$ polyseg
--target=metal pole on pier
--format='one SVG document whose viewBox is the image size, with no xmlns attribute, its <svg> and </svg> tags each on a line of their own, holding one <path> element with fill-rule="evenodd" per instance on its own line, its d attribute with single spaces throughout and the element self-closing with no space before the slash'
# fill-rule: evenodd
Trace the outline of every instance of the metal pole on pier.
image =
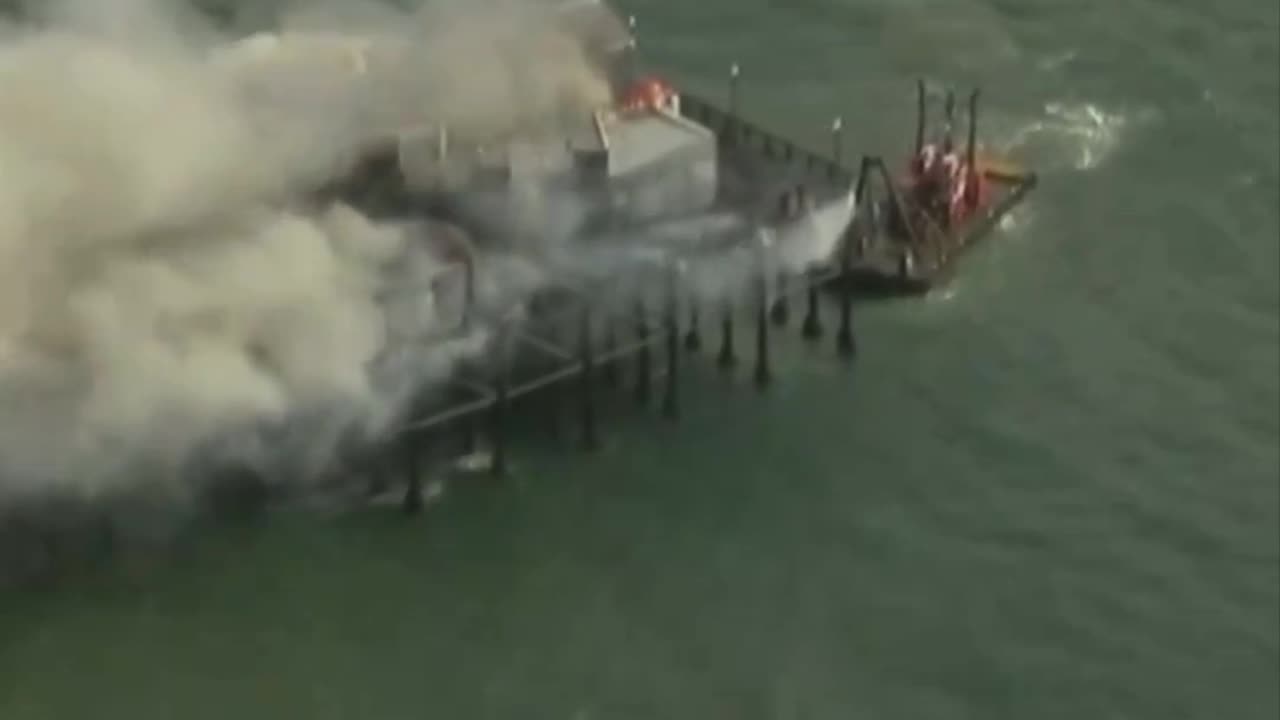
<svg viewBox="0 0 1280 720">
<path fill-rule="evenodd" d="M 474 307 L 476 302 L 475 271 L 474 259 L 468 247 L 464 256 L 464 301 L 462 324 L 464 331 L 469 331 L 473 328 Z"/>
<path fill-rule="evenodd" d="M 921 154 L 924 144 L 926 125 L 926 91 L 924 79 L 917 79 L 917 121 L 913 157 L 917 157 Z"/>
<path fill-rule="evenodd" d="M 976 163 L 976 152 L 979 90 L 975 88 L 969 98 L 969 113 L 968 132 L 966 152 L 966 164 L 968 176 L 966 179 L 964 200 L 970 211 L 976 208 L 979 198 L 979 176 Z"/>
<path fill-rule="evenodd" d="M 638 42 L 636 32 L 636 16 L 630 15 L 627 20 L 628 28 L 628 34 L 626 58 L 626 70 L 628 83 L 634 83 L 638 81 L 639 75 Z"/>
<path fill-rule="evenodd" d="M 737 105 L 738 101 L 738 84 L 740 73 L 740 69 L 739 64 L 735 63 L 731 65 L 730 71 L 728 101 L 728 110 L 731 117 L 736 119 L 738 109 Z"/>
<path fill-rule="evenodd" d="M 842 117 L 836 117 L 833 121 L 831 129 L 832 139 L 832 158 L 837 165 L 842 164 L 843 150 L 843 122 Z"/>
</svg>

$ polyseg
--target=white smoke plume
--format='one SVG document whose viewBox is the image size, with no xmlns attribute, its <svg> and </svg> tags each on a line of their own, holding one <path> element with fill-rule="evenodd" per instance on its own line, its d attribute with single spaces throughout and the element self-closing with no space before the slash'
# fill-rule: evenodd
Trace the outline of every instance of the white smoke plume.
<svg viewBox="0 0 1280 720">
<path fill-rule="evenodd" d="M 607 88 L 567 37 L 508 5 L 438 2 L 414 14 L 371 8 L 326 49 L 264 35 L 236 46 L 175 3 L 134 0 L 48 1 L 36 21 L 9 27 L 0 43 L 0 502 L 50 491 L 93 495 L 143 480 L 175 479 L 192 454 L 219 447 L 230 452 L 264 452 L 261 429 L 288 427 L 291 421 L 322 418 L 301 445 L 321 459 L 352 428 L 372 433 L 397 412 L 413 390 L 448 373 L 453 359 L 482 347 L 483 336 L 428 343 L 447 323 L 428 288 L 445 267 L 431 256 L 424 228 L 374 223 L 347 206 L 315 207 L 300 200 L 386 129 L 406 123 L 444 121 L 485 137 L 582 111 L 607 99 Z M 311 11 L 289 16 L 289 26 L 322 29 L 335 15 Z"/>
</svg>

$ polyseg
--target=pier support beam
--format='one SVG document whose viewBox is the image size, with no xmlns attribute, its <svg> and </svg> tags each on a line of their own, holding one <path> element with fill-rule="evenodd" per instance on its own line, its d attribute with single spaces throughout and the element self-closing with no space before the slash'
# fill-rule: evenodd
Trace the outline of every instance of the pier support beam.
<svg viewBox="0 0 1280 720">
<path fill-rule="evenodd" d="M 422 493 L 420 450 L 418 446 L 418 433 L 411 431 L 404 434 L 401 439 L 401 452 L 404 463 L 405 483 L 405 492 L 402 503 L 402 510 L 409 515 L 416 515 L 423 510 Z"/>
<path fill-rule="evenodd" d="M 806 292 L 807 300 L 806 314 L 802 326 L 802 335 L 806 340 L 815 341 L 821 337 L 823 333 L 820 316 L 820 306 L 819 287 L 817 283 L 810 281 Z"/>
<path fill-rule="evenodd" d="M 847 233 L 842 241 L 840 257 L 840 317 L 837 335 L 837 349 L 840 356 L 847 360 L 852 360 L 856 355 L 856 346 L 852 324 L 853 289 L 852 268 L 853 238 Z"/>
<path fill-rule="evenodd" d="M 737 358 L 734 344 L 734 308 L 731 300 L 726 299 L 722 311 L 722 322 L 721 345 L 717 360 L 718 367 L 724 371 L 731 371 L 737 364 Z"/>
<path fill-rule="evenodd" d="M 646 405 L 650 402 L 652 383 L 651 350 L 648 324 L 645 305 L 643 299 L 638 299 L 636 305 L 635 329 L 637 342 L 641 343 L 637 350 L 636 361 L 635 398 L 638 404 Z"/>
<path fill-rule="evenodd" d="M 700 309 L 696 297 L 690 296 L 689 326 L 684 337 L 684 345 L 686 350 L 690 352 L 696 352 L 700 350 L 702 345 L 700 326 Z"/>
<path fill-rule="evenodd" d="M 777 292 L 770 309 L 770 318 L 775 325 L 784 326 L 789 322 L 789 299 L 787 293 L 787 285 L 788 279 L 785 273 L 779 273 L 776 280 Z"/>
<path fill-rule="evenodd" d="M 677 300 L 674 285 L 669 292 L 664 320 L 665 332 L 666 368 L 662 412 L 667 419 L 673 420 L 678 418 L 679 412 L 678 396 L 679 384 L 679 363 L 680 347 Z"/>
<path fill-rule="evenodd" d="M 763 390 L 771 384 L 772 376 L 769 357 L 769 324 L 768 312 L 769 302 L 767 282 L 766 278 L 762 273 L 759 285 L 759 298 L 756 310 L 756 352 L 754 378 L 757 388 Z"/>
</svg>

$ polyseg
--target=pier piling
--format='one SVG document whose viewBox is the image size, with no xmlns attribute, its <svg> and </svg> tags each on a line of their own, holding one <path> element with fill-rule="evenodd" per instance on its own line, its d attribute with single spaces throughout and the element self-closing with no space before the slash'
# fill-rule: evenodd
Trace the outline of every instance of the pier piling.
<svg viewBox="0 0 1280 720">
<path fill-rule="evenodd" d="M 409 432 L 402 436 L 401 443 L 401 451 L 404 463 L 405 481 L 405 492 L 402 503 L 402 509 L 405 514 L 412 515 L 420 513 L 423 507 L 422 498 L 420 450 L 418 443 L 417 433 Z"/>
<path fill-rule="evenodd" d="M 802 326 L 802 335 L 805 340 L 814 341 L 820 338 L 823 333 L 820 316 L 820 307 L 819 288 L 816 282 L 811 282 L 806 290 L 807 304 L 806 314 Z"/>
<path fill-rule="evenodd" d="M 665 418 L 673 420 L 679 416 L 678 394 L 679 384 L 679 360 L 680 348 L 678 318 L 678 308 L 674 282 L 669 291 L 664 321 L 665 329 L 666 370 L 662 411 Z"/>
<path fill-rule="evenodd" d="M 767 281 L 763 273 L 760 278 L 759 289 L 759 298 L 756 310 L 756 353 L 754 377 L 757 388 L 763 390 L 769 386 L 772 379 L 769 358 L 769 324 L 768 311 L 769 301 Z"/>
<path fill-rule="evenodd" d="M 786 325 L 789 321 L 789 299 L 787 293 L 787 283 L 788 279 L 784 273 L 779 273 L 776 280 L 777 288 L 776 297 L 773 302 L 770 311 L 770 318 L 774 324 L 781 327 Z"/>
<path fill-rule="evenodd" d="M 635 323 L 636 339 L 639 344 L 636 353 L 635 399 L 639 405 L 646 405 L 650 402 L 652 383 L 651 353 L 649 331 L 644 300 L 637 299 L 635 311 Z"/>
<path fill-rule="evenodd" d="M 852 284 L 852 254 L 853 245 L 852 238 L 846 235 L 841 244 L 839 285 L 840 293 L 840 317 L 837 335 L 837 349 L 840 356 L 847 360 L 852 360 L 856 354 L 856 345 L 853 333 L 852 322 L 853 289 Z"/>
<path fill-rule="evenodd" d="M 684 337 L 684 345 L 686 350 L 690 352 L 697 352 L 701 350 L 702 344 L 700 325 L 700 311 L 697 299 L 696 297 L 690 297 L 689 326 Z"/>
<path fill-rule="evenodd" d="M 734 327 L 733 306 L 731 301 L 726 300 L 723 307 L 721 341 L 721 345 L 717 360 L 718 367 L 724 371 L 730 371 L 737 365 L 737 359 L 734 344 Z"/>
</svg>

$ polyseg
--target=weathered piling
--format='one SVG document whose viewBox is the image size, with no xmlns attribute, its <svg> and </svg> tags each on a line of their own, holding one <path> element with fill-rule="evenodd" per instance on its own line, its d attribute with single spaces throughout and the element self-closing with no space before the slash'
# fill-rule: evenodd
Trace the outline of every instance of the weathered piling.
<svg viewBox="0 0 1280 720">
<path fill-rule="evenodd" d="M 678 305 L 677 288 L 674 277 L 668 288 L 664 318 L 666 366 L 662 413 L 667 419 L 676 419 L 679 414 L 678 396 L 679 384 L 679 366 L 680 344 L 678 320 Z"/>
<path fill-rule="evenodd" d="M 770 324 L 768 316 L 769 296 L 766 276 L 762 273 L 760 277 L 758 292 L 759 296 L 756 306 L 756 352 L 754 378 L 756 387 L 762 390 L 770 385 L 772 378 L 769 355 L 769 328 Z"/>
<path fill-rule="evenodd" d="M 840 317 L 837 335 L 837 348 L 841 357 L 850 360 L 856 355 L 856 347 L 852 325 L 853 288 L 852 267 L 853 243 L 851 237 L 846 236 L 842 242 L 840 253 L 840 275 L 839 279 L 840 293 Z"/>
<path fill-rule="evenodd" d="M 717 360 L 718 367 L 724 371 L 732 370 L 737 364 L 737 359 L 734 338 L 734 309 L 731 301 L 726 300 L 722 308 L 721 331 L 721 345 Z"/>
<path fill-rule="evenodd" d="M 784 326 L 789 322 L 790 313 L 788 293 L 788 276 L 784 273 L 778 273 L 776 281 L 777 292 L 770 309 L 770 318 L 775 325 Z"/>
<path fill-rule="evenodd" d="M 684 345 L 686 350 L 690 352 L 696 352 L 701 350 L 702 344 L 700 325 L 700 310 L 697 297 L 691 295 L 689 301 L 689 326 L 684 337 Z"/>
<path fill-rule="evenodd" d="M 823 332 L 820 316 L 820 306 L 819 287 L 816 282 L 811 281 L 806 291 L 807 303 L 806 314 L 802 326 L 802 335 L 806 340 L 814 341 L 820 338 Z"/>
<path fill-rule="evenodd" d="M 421 512 L 423 506 L 422 497 L 421 472 L 421 448 L 419 447 L 420 431 L 410 431 L 401 436 L 400 451 L 404 465 L 403 469 L 405 474 L 405 492 L 402 503 L 402 509 L 407 514 L 416 514 Z"/>
<path fill-rule="evenodd" d="M 641 405 L 646 405 L 650 402 L 652 385 L 652 368 L 649 330 L 644 301 L 642 298 L 636 301 L 635 312 L 635 326 L 636 340 L 639 344 L 636 351 L 636 373 L 634 389 L 636 402 Z"/>
</svg>

